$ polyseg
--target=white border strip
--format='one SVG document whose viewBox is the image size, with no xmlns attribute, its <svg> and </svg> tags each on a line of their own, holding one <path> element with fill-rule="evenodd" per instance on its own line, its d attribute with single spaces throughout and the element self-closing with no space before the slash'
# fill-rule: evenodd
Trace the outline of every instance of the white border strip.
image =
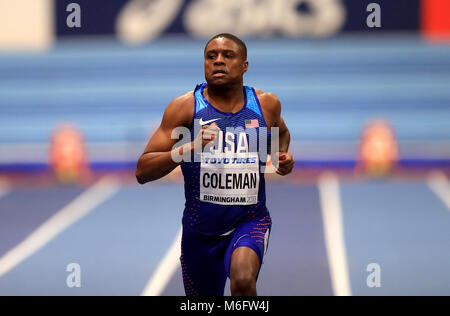
<svg viewBox="0 0 450 316">
<path fill-rule="evenodd" d="M 51 217 L 32 233 L 23 241 L 0 258 L 0 278 L 26 259 L 38 251 L 62 232 L 82 218 L 102 203 L 108 199 L 119 190 L 120 185 L 118 180 L 110 176 L 105 176 L 91 187 L 85 191 L 57 213 Z"/>
<path fill-rule="evenodd" d="M 448 179 L 445 174 L 441 171 L 436 170 L 431 172 L 428 176 L 428 184 L 431 189 L 443 202 L 447 207 L 449 210 L 450 208 L 450 183 Z"/>
<path fill-rule="evenodd" d="M 329 263 L 332 283 L 333 291 L 336 296 L 352 296 L 348 268 L 345 244 L 341 205 L 338 178 L 332 173 L 323 173 L 319 178 L 318 184 L 324 225 L 325 239 Z"/>
<path fill-rule="evenodd" d="M 163 292 L 173 275 L 177 270 L 180 265 L 179 259 L 181 255 L 181 246 L 182 228 L 180 228 L 176 236 L 174 241 L 155 271 L 146 286 L 144 290 L 142 291 L 141 296 L 159 296 Z"/>
</svg>

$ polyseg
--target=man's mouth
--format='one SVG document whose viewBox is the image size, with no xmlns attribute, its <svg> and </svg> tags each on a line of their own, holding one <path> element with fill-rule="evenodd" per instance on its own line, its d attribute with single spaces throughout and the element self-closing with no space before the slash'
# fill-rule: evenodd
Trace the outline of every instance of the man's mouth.
<svg viewBox="0 0 450 316">
<path fill-rule="evenodd" d="M 221 74 L 223 75 L 228 73 L 224 70 L 216 70 L 211 74 L 215 75 L 219 75 Z"/>
</svg>

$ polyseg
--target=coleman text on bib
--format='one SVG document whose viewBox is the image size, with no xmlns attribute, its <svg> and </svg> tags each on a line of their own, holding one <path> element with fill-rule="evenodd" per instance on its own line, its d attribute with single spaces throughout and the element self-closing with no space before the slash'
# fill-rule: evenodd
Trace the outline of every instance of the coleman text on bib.
<svg viewBox="0 0 450 316">
<path fill-rule="evenodd" d="M 259 161 L 257 153 L 202 153 L 200 180 L 200 200 L 217 204 L 228 205 L 249 205 L 258 203 L 259 173 Z"/>
</svg>

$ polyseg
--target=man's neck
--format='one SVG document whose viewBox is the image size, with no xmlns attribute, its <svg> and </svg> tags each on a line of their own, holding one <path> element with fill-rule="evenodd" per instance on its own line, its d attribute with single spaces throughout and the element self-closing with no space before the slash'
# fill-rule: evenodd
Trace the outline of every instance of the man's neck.
<svg viewBox="0 0 450 316">
<path fill-rule="evenodd" d="M 205 90 L 205 96 L 209 102 L 216 106 L 220 110 L 224 112 L 230 112 L 234 113 L 240 110 L 244 105 L 245 99 L 244 95 L 243 84 L 241 83 L 236 85 L 224 86 L 208 86 Z"/>
</svg>

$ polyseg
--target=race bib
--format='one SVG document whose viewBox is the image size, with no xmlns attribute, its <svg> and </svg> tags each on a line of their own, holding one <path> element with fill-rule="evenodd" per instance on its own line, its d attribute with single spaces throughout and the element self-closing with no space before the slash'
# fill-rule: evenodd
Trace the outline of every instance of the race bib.
<svg viewBox="0 0 450 316">
<path fill-rule="evenodd" d="M 258 203 L 259 177 L 259 159 L 257 153 L 203 153 L 201 158 L 200 185 L 200 200 L 206 202 L 224 205 L 250 205 Z"/>
</svg>

